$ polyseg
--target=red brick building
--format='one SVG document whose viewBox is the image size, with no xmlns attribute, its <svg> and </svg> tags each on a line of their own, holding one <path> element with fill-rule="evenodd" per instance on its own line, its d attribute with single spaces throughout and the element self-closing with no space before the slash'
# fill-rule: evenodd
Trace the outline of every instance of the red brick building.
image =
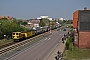
<svg viewBox="0 0 90 60">
<path fill-rule="evenodd" d="M 73 13 L 73 22 L 74 36 L 74 45 L 80 48 L 90 48 L 90 10 L 87 10 L 86 6 L 84 9 L 85 10 L 78 10 Z"/>
<path fill-rule="evenodd" d="M 0 16 L 0 19 L 5 18 L 8 20 L 11 20 L 14 19 L 9 16 Z"/>
</svg>

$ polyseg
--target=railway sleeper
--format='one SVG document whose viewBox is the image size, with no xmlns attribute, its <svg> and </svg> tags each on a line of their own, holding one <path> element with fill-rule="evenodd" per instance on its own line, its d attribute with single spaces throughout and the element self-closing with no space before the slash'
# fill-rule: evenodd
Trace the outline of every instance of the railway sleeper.
<svg viewBox="0 0 90 60">
<path fill-rule="evenodd" d="M 4 51 L 0 51 L 0 54 L 4 53 L 2 52 Z"/>
<path fill-rule="evenodd" d="M 6 52 L 10 50 L 11 49 L 5 49 Z"/>
<path fill-rule="evenodd" d="M 24 44 L 27 42 L 24 42 L 26 41 L 22 42 Z"/>
<path fill-rule="evenodd" d="M 6 50 L 2 50 L 2 53 L 8 52 Z"/>
<path fill-rule="evenodd" d="M 18 45 L 15 45 L 15 47 L 18 47 Z"/>
<path fill-rule="evenodd" d="M 16 48 L 16 46 L 12 46 L 11 48 Z"/>
<path fill-rule="evenodd" d="M 22 44 L 25 44 L 25 42 L 22 42 Z"/>
<path fill-rule="evenodd" d="M 17 44 L 18 47 L 22 45 L 18 44 Z"/>
<path fill-rule="evenodd" d="M 23 43 L 19 43 L 22 45 L 23 45 Z"/>
<path fill-rule="evenodd" d="M 28 42 L 31 42 L 31 40 L 28 40 Z"/>
<path fill-rule="evenodd" d="M 25 43 L 28 43 L 28 41 L 25 41 Z"/>
<path fill-rule="evenodd" d="M 8 48 L 6 49 L 11 50 L 13 48 Z"/>
<path fill-rule="evenodd" d="M 8 48 L 10 49 L 14 49 L 16 47 L 14 46 L 12 47 Z"/>
</svg>

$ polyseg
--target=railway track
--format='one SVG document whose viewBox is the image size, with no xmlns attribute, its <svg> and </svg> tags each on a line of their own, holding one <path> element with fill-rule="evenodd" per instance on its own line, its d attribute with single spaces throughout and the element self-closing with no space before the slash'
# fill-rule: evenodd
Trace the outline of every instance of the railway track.
<svg viewBox="0 0 90 60">
<path fill-rule="evenodd" d="M 16 43 L 17 42 L 10 42 L 10 43 L 0 46 L 0 49 L 7 47 Z"/>
<path fill-rule="evenodd" d="M 0 47 L 1 48 L 0 51 L 0 56 L 4 55 L 12 51 L 14 51 L 14 50 L 24 46 L 30 43 L 31 42 L 41 39 L 43 37 L 42 34 L 31 38 L 17 43 L 13 42 Z M 6 46 L 7 46 L 7 47 L 6 48 Z M 4 47 L 5 47 L 5 48 L 4 49 Z"/>
</svg>

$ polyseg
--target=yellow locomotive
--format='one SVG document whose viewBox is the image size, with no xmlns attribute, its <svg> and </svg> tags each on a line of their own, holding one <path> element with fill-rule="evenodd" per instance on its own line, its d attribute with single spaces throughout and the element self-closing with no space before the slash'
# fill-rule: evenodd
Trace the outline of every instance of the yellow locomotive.
<svg viewBox="0 0 90 60">
<path fill-rule="evenodd" d="M 23 39 L 23 36 L 21 32 L 13 32 L 12 35 L 13 40 L 15 41 L 19 41 Z"/>
<path fill-rule="evenodd" d="M 13 32 L 12 34 L 12 38 L 15 42 L 18 41 L 23 41 L 21 40 L 26 39 L 36 35 L 36 31 L 34 30 L 29 30 L 29 31 L 17 32 Z"/>
</svg>

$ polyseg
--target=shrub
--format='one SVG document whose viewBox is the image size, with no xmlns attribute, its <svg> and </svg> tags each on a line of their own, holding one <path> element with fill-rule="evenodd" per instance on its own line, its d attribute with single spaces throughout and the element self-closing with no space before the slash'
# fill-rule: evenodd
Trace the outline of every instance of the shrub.
<svg viewBox="0 0 90 60">
<path fill-rule="evenodd" d="M 68 51 L 70 43 L 70 38 L 68 38 L 66 42 L 66 48 Z"/>
</svg>

